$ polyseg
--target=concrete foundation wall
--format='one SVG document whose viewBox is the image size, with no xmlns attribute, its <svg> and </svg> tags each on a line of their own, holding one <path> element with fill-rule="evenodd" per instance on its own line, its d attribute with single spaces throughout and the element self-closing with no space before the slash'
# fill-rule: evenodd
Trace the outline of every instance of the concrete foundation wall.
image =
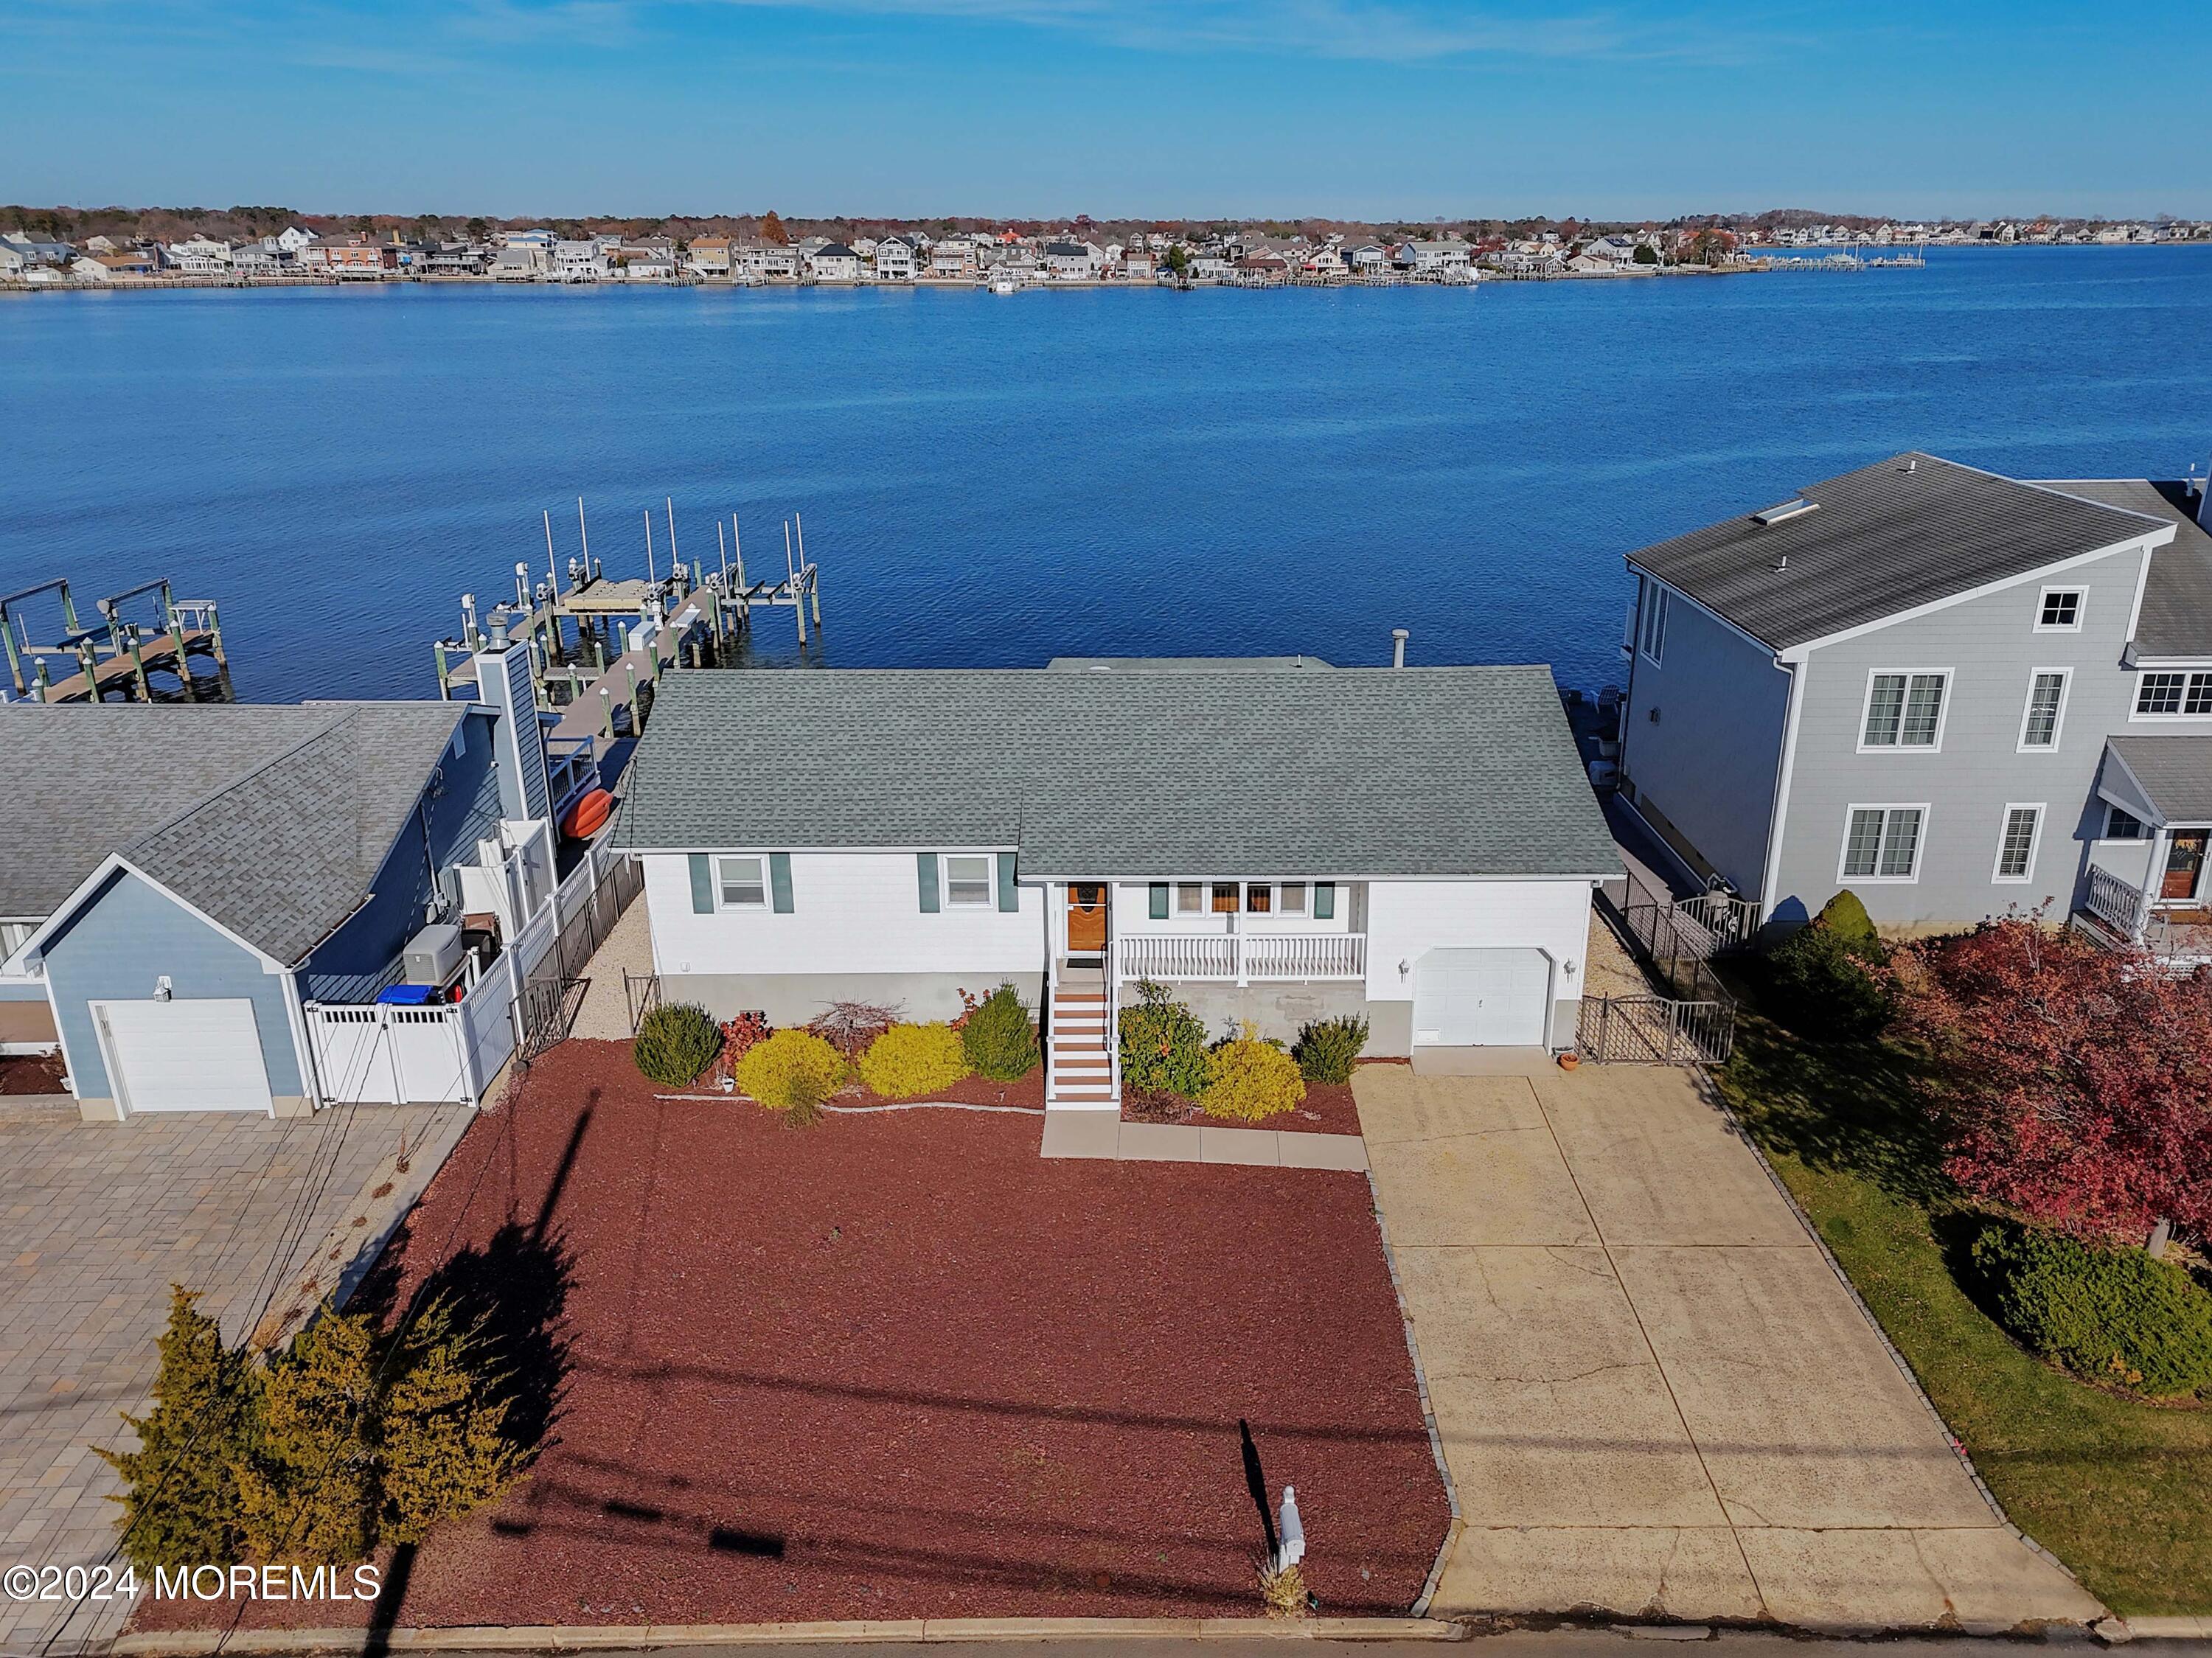
<svg viewBox="0 0 2212 1658">
<path fill-rule="evenodd" d="M 1036 972 L 992 974 L 854 973 L 774 975 L 662 974 L 661 991 L 664 1002 L 695 1002 L 721 1020 L 753 1008 L 763 1011 L 771 1025 L 780 1029 L 803 1025 L 823 1011 L 833 1000 L 864 1001 L 897 1008 L 904 1019 L 919 1022 L 950 1019 L 963 1011 L 962 988 L 981 999 L 1001 982 L 1012 982 L 1033 1012 L 1041 999 L 1043 975 Z"/>
<path fill-rule="evenodd" d="M 1260 1035 L 1291 1043 L 1307 1022 L 1350 1015 L 1368 1017 L 1370 1035 L 1364 1053 L 1370 1057 L 1404 1057 L 1411 1052 L 1411 1002 L 1370 1002 L 1358 982 L 1279 983 L 1243 987 L 1205 981 L 1174 981 L 1168 988 L 1218 1036 L 1233 1034 L 1243 1021 L 1255 1024 Z M 1123 1005 L 1135 1000 L 1133 987 L 1123 987 Z"/>
</svg>

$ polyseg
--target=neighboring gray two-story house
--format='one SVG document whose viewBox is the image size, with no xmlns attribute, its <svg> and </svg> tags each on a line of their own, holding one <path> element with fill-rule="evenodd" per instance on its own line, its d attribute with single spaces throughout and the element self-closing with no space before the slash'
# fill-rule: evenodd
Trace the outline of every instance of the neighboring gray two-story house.
<svg viewBox="0 0 2212 1658">
<path fill-rule="evenodd" d="M 1768 924 L 1800 923 L 1846 887 L 1885 928 L 1908 932 L 2038 908 L 2134 939 L 2212 901 L 2202 883 L 2212 814 L 2212 543 L 2200 488 L 2138 480 L 2019 482 L 1923 454 L 1905 454 L 1805 489 L 1801 495 L 1628 555 L 1639 585 L 1625 647 L 1632 665 L 1621 719 L 1621 793 L 1696 874 L 1754 901 Z"/>
</svg>

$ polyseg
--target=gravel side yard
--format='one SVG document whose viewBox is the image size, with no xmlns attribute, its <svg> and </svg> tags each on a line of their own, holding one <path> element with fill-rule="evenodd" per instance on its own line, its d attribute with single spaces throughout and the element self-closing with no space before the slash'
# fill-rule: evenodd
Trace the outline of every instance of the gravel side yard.
<svg viewBox="0 0 2212 1658">
<path fill-rule="evenodd" d="M 1248 1420 L 1272 1497 L 1295 1485 L 1310 1536 L 1308 1580 L 1328 1612 L 1402 1613 L 1418 1594 L 1449 1521 L 1364 1178 L 1352 1174 L 1228 1166 L 1041 1160 L 1037 1119 L 945 1110 L 838 1117 L 796 1132 L 750 1105 L 653 1101 L 618 1044 L 572 1042 L 539 1066 L 513 1106 L 479 1121 L 427 1196 L 397 1254 L 404 1292 L 455 1224 L 476 1278 L 554 1313 L 529 1362 L 566 1376 L 549 1444 L 533 1474 L 495 1510 L 433 1536 L 413 1563 L 402 1604 L 380 1610 L 400 1625 L 665 1623 L 1000 1615 L 1254 1615 L 1260 1523 L 1247 1485 L 1239 1418 Z M 291 1620 L 329 1624 L 337 1608 L 317 1604 Z"/>
</svg>

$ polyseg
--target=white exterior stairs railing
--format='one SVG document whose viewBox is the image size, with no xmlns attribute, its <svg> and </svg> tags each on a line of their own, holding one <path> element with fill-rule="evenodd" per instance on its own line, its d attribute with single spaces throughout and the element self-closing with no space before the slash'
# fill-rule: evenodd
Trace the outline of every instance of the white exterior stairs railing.
<svg viewBox="0 0 2212 1658">
<path fill-rule="evenodd" d="M 1053 987 L 1048 1020 L 1048 1104 L 1099 1108 L 1115 1106 L 1117 1097 L 1109 1029 L 1109 1006 L 1102 970 L 1062 966 Z"/>
</svg>

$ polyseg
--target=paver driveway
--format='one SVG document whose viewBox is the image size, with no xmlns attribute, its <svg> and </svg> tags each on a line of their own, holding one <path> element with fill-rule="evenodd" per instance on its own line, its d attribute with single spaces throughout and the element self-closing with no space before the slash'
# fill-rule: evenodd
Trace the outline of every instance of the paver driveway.
<svg viewBox="0 0 2212 1658">
<path fill-rule="evenodd" d="M 0 1106 L 0 1564 L 89 1564 L 106 1558 L 114 1536 L 113 1473 L 92 1450 L 132 1442 L 118 1412 L 144 1411 L 173 1281 L 201 1290 L 234 1340 L 270 1297 L 289 1287 L 361 1208 L 364 1187 L 405 1140 L 413 1151 L 399 1183 L 427 1181 L 465 1127 L 469 1113 L 460 1107 L 340 1107 L 287 1123 L 259 1116 L 198 1114 L 143 1117 L 122 1125 L 82 1125 L 70 1110 Z M 125 1608 L 90 1606 L 58 1631 L 59 1606 L 0 1600 L 0 1655 L 33 1651 L 52 1634 L 79 1641 L 112 1632 Z"/>
<path fill-rule="evenodd" d="M 2092 1619 L 2101 1609 L 2064 1571 L 2014 1537 L 1983 1498 L 1936 1419 L 1750 1148 L 1681 1071 L 1601 1066 L 1531 1079 L 1418 1078 L 1401 1066 L 1364 1066 L 1355 1084 L 1376 1182 L 1464 1524 L 1439 1583 L 1433 1615 L 1582 1609 L 1688 1619 L 1769 1619 L 1802 1626 L 2008 1628 L 2027 1621 Z"/>
</svg>

